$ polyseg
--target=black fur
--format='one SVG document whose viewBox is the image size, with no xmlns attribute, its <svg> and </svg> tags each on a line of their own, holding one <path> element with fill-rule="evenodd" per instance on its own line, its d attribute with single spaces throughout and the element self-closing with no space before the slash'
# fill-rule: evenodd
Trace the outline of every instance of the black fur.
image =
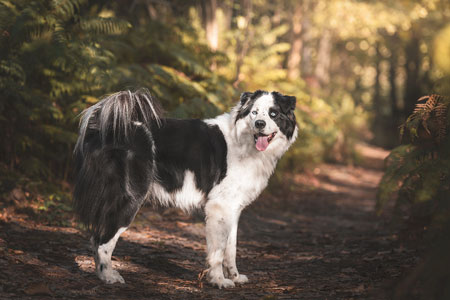
<svg viewBox="0 0 450 300">
<path fill-rule="evenodd" d="M 195 174 L 197 188 L 207 195 L 214 185 L 218 184 L 225 176 L 227 168 L 226 162 L 227 152 L 227 146 L 223 135 L 218 126 L 210 126 L 200 120 L 182 120 L 166 119 L 163 127 L 153 132 L 156 146 L 156 159 L 158 179 L 160 179 L 160 183 L 167 191 L 172 192 L 182 187 L 186 169 L 191 171 Z"/>
<path fill-rule="evenodd" d="M 295 116 L 294 111 L 296 104 L 296 97 L 292 96 L 286 96 L 281 94 L 277 92 L 272 92 L 275 101 L 275 105 L 272 109 L 279 113 L 276 116 L 272 118 L 279 128 L 282 133 L 289 139 L 291 138 L 295 130 L 296 124 L 296 120 Z"/>
<path fill-rule="evenodd" d="M 74 195 L 74 207 L 81 221 L 86 225 L 93 235 L 95 242 L 101 244 L 110 240 L 119 228 L 129 226 L 135 215 L 144 202 L 149 182 L 153 177 L 155 171 L 152 164 L 153 154 L 151 150 L 152 142 L 146 131 L 141 128 L 135 128 L 129 143 L 125 144 L 102 143 L 99 132 L 95 130 L 88 130 L 84 144 L 84 154 L 77 152 L 75 158 L 77 173 Z"/>
<path fill-rule="evenodd" d="M 95 110 L 91 109 L 83 117 L 80 135 L 75 151 L 76 179 L 74 194 L 74 208 L 80 219 L 90 230 L 96 244 L 102 244 L 110 240 L 121 227 L 126 227 L 131 223 L 137 212 L 150 195 L 148 192 L 152 182 L 156 181 L 170 193 L 182 187 L 185 173 L 188 169 L 194 173 L 196 180 L 196 187 L 206 195 L 226 176 L 226 167 L 227 147 L 224 136 L 217 126 L 210 126 L 199 120 L 185 120 L 163 119 L 158 123 L 160 116 L 155 114 L 155 108 L 158 104 L 146 95 L 122 93 L 102 100 Z M 146 97 L 151 100 L 144 105 L 136 105 L 130 102 L 139 101 L 138 97 Z M 133 120 L 127 124 L 122 124 L 126 130 L 119 130 L 120 121 Z M 120 106 L 131 108 L 124 112 Z M 104 106 L 109 110 L 106 114 L 103 110 Z M 116 114 L 117 110 L 125 115 Z"/>
<path fill-rule="evenodd" d="M 241 106 L 237 114 L 235 121 L 235 123 L 240 119 L 245 118 L 250 112 L 256 100 L 257 99 L 263 95 L 268 93 L 267 91 L 259 90 L 256 91 L 252 93 L 250 92 L 245 92 L 241 94 L 240 101 Z"/>
</svg>

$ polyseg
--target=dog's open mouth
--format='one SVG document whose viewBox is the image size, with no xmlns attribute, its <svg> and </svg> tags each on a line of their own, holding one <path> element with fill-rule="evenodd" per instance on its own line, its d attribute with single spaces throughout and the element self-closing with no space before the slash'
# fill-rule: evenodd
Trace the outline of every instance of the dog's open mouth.
<svg viewBox="0 0 450 300">
<path fill-rule="evenodd" d="M 265 151 L 269 144 L 275 136 L 277 132 L 273 132 L 273 133 L 269 135 L 265 135 L 261 133 L 259 133 L 254 135 L 254 139 L 256 148 L 258 151 Z"/>
</svg>

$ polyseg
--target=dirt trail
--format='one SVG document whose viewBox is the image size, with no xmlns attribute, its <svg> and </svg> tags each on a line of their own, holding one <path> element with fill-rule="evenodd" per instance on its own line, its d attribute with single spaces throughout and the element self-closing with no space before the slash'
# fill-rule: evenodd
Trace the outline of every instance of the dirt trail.
<svg viewBox="0 0 450 300">
<path fill-rule="evenodd" d="M 145 207 L 140 213 L 131 229 L 123 234 L 114 253 L 113 265 L 127 281 L 125 285 L 104 285 L 94 274 L 94 266 L 87 244 L 87 237 L 75 229 L 42 225 L 6 210 L 0 215 L 0 299 L 25 299 L 207 299 L 388 299 L 391 287 L 406 268 L 415 262 L 414 252 L 401 245 L 393 228 L 388 225 L 385 219 L 376 216 L 374 210 L 376 187 L 382 173 L 375 169 L 334 165 L 321 165 L 308 174 L 285 177 L 291 190 L 281 190 L 271 194 L 266 193 L 242 214 L 238 236 L 238 268 L 251 279 L 248 284 L 221 291 L 206 284 L 200 285 L 196 277 L 204 269 L 205 249 L 204 227 L 200 216 L 188 217 L 175 210 L 156 211 Z M 365 157 L 374 156 L 371 165 L 379 164 L 385 152 L 371 148 L 365 148 Z"/>
</svg>

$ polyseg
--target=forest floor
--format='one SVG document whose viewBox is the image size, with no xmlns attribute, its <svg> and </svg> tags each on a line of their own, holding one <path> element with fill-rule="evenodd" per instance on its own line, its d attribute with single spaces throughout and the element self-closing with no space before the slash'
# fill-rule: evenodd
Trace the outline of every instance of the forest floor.
<svg viewBox="0 0 450 300">
<path fill-rule="evenodd" d="M 88 247 L 88 237 L 78 229 L 46 225 L 31 218 L 24 209 L 19 210 L 5 206 L 0 214 L 0 299 L 7 299 L 262 299 L 390 299 L 394 285 L 417 259 L 417 253 L 403 244 L 398 237 L 398 229 L 389 222 L 389 216 L 378 217 L 374 211 L 376 188 L 382 174 L 380 167 L 387 151 L 370 147 L 361 147 L 367 167 L 323 164 L 304 174 L 286 175 L 284 188 L 265 193 L 242 213 L 238 235 L 237 261 L 240 272 L 247 275 L 251 282 L 231 289 L 218 289 L 198 280 L 198 275 L 205 267 L 205 241 L 203 220 L 197 215 L 187 216 L 174 209 L 156 210 L 146 207 L 141 210 L 131 228 L 121 236 L 113 256 L 113 265 L 125 279 L 126 284 L 105 285 L 94 275 L 94 263 Z"/>
</svg>

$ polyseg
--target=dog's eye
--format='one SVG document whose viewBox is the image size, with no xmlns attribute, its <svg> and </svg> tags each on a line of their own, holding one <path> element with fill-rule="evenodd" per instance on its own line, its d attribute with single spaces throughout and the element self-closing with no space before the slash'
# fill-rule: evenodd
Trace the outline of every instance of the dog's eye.
<svg viewBox="0 0 450 300">
<path fill-rule="evenodd" d="M 271 117 L 275 117 L 279 114 L 278 113 L 277 111 L 270 111 L 270 113 L 269 113 Z"/>
<path fill-rule="evenodd" d="M 255 115 L 257 114 L 257 111 L 252 111 L 252 114 Z"/>
</svg>

